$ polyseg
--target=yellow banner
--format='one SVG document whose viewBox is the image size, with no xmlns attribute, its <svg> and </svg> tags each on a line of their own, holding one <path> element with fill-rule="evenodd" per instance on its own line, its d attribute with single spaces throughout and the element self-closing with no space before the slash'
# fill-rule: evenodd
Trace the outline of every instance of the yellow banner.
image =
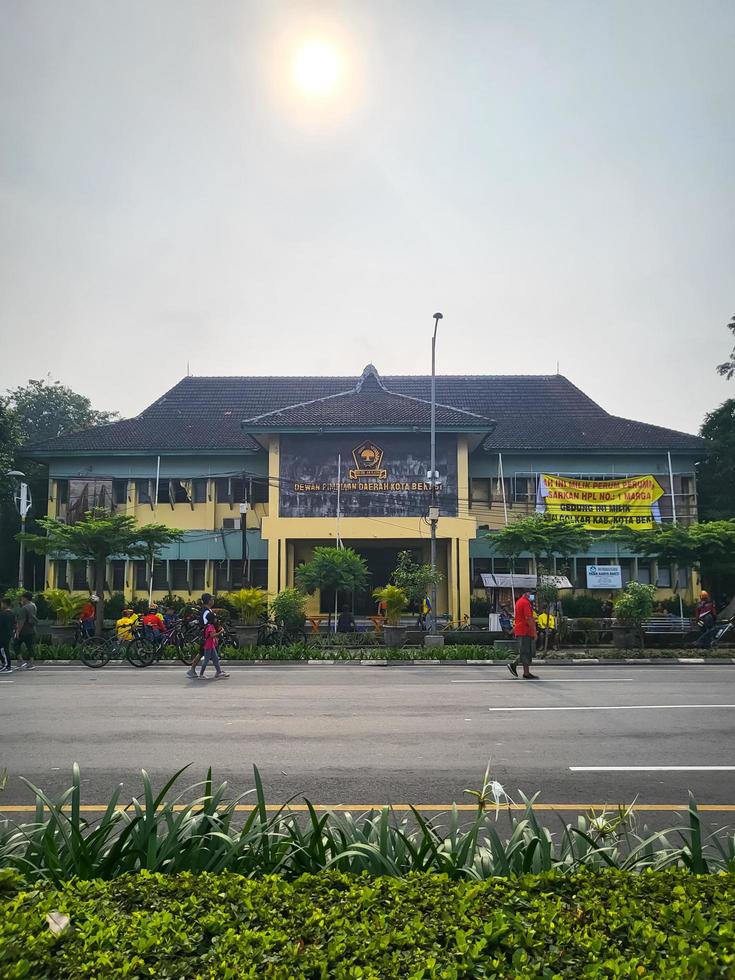
<svg viewBox="0 0 735 980">
<path fill-rule="evenodd" d="M 657 501 L 665 493 L 653 475 L 631 477 L 615 480 L 585 480 L 541 474 L 538 487 L 537 510 L 554 520 L 578 523 L 591 530 L 604 530 L 625 525 L 638 530 L 652 529 L 661 520 Z"/>
</svg>

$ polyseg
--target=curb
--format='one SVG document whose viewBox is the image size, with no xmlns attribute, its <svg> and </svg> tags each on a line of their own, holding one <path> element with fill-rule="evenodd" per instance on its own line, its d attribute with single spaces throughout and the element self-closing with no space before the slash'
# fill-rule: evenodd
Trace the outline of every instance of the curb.
<svg viewBox="0 0 735 980">
<path fill-rule="evenodd" d="M 325 666 L 344 667 L 365 666 L 387 667 L 418 666 L 423 667 L 484 666 L 505 666 L 511 661 L 474 659 L 468 660 L 431 660 L 421 659 L 403 660 L 365 659 L 337 660 L 333 659 L 315 660 L 225 660 L 229 669 L 243 667 L 285 667 Z M 668 666 L 735 665 L 735 658 L 688 658 L 597 658 L 546 660 L 537 657 L 534 662 L 540 666 L 643 666 Z M 37 660 L 37 666 L 85 666 L 78 660 Z M 155 668 L 172 669 L 184 669 L 185 665 L 178 661 L 156 662 Z M 112 661 L 106 667 L 121 668 L 130 666 L 123 661 Z"/>
</svg>

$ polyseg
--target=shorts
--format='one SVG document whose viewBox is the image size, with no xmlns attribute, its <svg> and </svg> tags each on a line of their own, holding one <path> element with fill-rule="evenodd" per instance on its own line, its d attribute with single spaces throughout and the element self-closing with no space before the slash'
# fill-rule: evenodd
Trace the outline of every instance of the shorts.
<svg viewBox="0 0 735 980">
<path fill-rule="evenodd" d="M 533 659 L 535 640 L 533 637 L 527 636 L 521 636 L 516 638 L 519 644 L 519 662 L 525 666 L 530 666 Z"/>
</svg>

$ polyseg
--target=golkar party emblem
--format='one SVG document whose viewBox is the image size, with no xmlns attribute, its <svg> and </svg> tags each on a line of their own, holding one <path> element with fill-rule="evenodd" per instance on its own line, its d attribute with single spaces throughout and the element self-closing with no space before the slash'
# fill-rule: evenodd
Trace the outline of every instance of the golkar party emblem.
<svg viewBox="0 0 735 980">
<path fill-rule="evenodd" d="M 349 470 L 349 476 L 351 480 L 370 478 L 384 481 L 387 477 L 387 470 L 381 468 L 384 451 L 371 441 L 367 440 L 351 451 L 356 468 Z"/>
</svg>

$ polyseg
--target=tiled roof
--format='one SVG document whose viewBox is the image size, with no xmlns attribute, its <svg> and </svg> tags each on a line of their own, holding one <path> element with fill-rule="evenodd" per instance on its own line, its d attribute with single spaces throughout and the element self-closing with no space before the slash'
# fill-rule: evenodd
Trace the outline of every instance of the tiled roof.
<svg viewBox="0 0 735 980">
<path fill-rule="evenodd" d="M 284 407 L 243 421 L 243 427 L 250 432 L 265 430 L 276 431 L 287 429 L 334 428 L 381 426 L 410 427 L 429 427 L 431 419 L 431 402 L 415 396 L 390 391 L 381 380 L 373 366 L 369 365 L 356 385 L 348 390 Z M 493 422 L 484 416 L 437 402 L 435 415 L 437 429 L 489 431 Z"/>
<path fill-rule="evenodd" d="M 136 453 L 257 451 L 258 445 L 240 425 L 245 420 L 355 390 L 359 377 L 185 377 L 137 417 L 67 435 L 28 448 L 38 458 L 60 454 L 122 452 Z M 469 413 L 497 422 L 488 426 L 487 449 L 609 450 L 672 450 L 701 452 L 705 443 L 696 436 L 611 416 L 563 376 L 437 376 L 436 401 L 450 412 Z M 430 376 L 383 376 L 382 387 L 393 396 L 403 395 L 426 402 L 430 399 Z M 380 424 L 378 418 L 366 417 L 355 424 Z M 453 418 L 459 429 L 468 421 L 460 413 Z M 404 416 L 408 417 L 408 401 L 401 400 Z M 425 409 L 413 406 L 419 418 Z M 437 418 L 452 422 L 438 410 Z M 387 408 L 390 399 L 384 398 L 383 407 Z M 390 400 L 393 410 L 399 401 Z M 308 412 L 322 411 L 312 406 Z"/>
</svg>

